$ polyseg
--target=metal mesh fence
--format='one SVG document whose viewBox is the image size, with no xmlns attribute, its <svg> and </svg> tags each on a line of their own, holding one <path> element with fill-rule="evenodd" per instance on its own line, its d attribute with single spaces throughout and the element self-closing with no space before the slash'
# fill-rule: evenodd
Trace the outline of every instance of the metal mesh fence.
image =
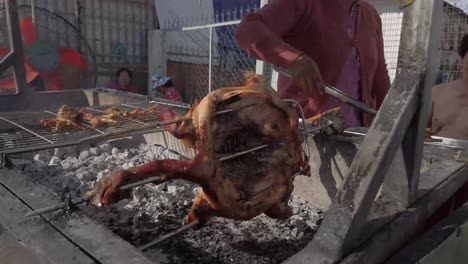
<svg viewBox="0 0 468 264">
<path fill-rule="evenodd" d="M 209 92 L 210 83 L 212 90 L 222 87 L 238 85 L 243 81 L 242 70 L 255 70 L 256 61 L 239 49 L 235 42 L 234 33 L 240 18 L 254 9 L 249 10 L 241 8 L 221 14 L 216 14 L 213 18 L 207 19 L 205 23 L 201 19 L 194 23 L 202 26 L 196 26 L 183 29 L 191 23 L 176 21 L 168 26 L 167 42 L 168 62 L 168 75 L 172 77 L 183 93 L 184 99 L 188 102 L 201 98 Z M 468 2 L 464 0 L 447 0 L 444 4 L 441 41 L 440 48 L 441 58 L 438 82 L 446 82 L 462 76 L 462 65 L 458 53 L 460 42 L 464 34 L 468 33 Z M 370 2 L 377 10 L 381 16 L 385 58 L 391 82 L 393 82 L 397 71 L 401 34 L 403 23 L 403 10 L 394 1 L 380 0 L 371 0 Z M 211 75 L 209 74 L 210 56 L 210 32 L 212 28 L 212 63 Z M 272 77 L 271 65 L 266 64 L 264 73 L 268 78 Z M 227 21 L 232 21 L 229 25 L 223 24 Z"/>
<path fill-rule="evenodd" d="M 440 47 L 441 56 L 441 60 L 439 74 L 439 82 L 446 82 L 454 80 L 462 76 L 462 61 L 458 53 L 461 40 L 464 35 L 468 33 L 468 13 L 467 15 L 468 7 L 467 2 L 463 0 L 452 0 L 446 2 L 444 5 L 444 12 L 442 26 L 441 49 Z"/>
<path fill-rule="evenodd" d="M 387 68 L 391 83 L 395 78 L 396 72 L 398 64 L 398 60 L 400 43 L 401 32 L 402 28 L 403 12 L 400 10 L 395 10 L 395 8 L 391 8 L 387 7 L 380 10 L 381 14 L 383 38 L 384 40 L 384 50 L 385 60 L 387 64 Z"/>
<path fill-rule="evenodd" d="M 256 60 L 250 57 L 236 45 L 234 34 L 242 16 L 254 10 L 253 8 L 241 8 L 231 11 L 229 10 L 222 13 L 215 14 L 212 18 L 205 18 L 206 23 L 202 26 L 183 27 L 191 22 L 184 21 L 176 21 L 164 26 L 166 33 L 165 38 L 167 61 L 167 75 L 172 77 L 174 83 L 182 93 L 183 98 L 187 102 L 192 102 L 196 99 L 200 100 L 211 90 L 215 90 L 219 88 L 233 86 L 238 86 L 242 84 L 244 79 L 243 75 L 245 71 L 255 70 L 256 66 Z"/>
</svg>

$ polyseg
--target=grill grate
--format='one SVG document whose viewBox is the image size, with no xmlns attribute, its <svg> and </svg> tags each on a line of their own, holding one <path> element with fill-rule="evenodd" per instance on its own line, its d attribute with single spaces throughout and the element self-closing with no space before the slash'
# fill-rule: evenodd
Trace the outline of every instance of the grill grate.
<svg viewBox="0 0 468 264">
<path fill-rule="evenodd" d="M 162 131 L 165 129 L 158 126 L 157 115 L 153 114 L 143 118 L 135 119 L 119 117 L 115 119 L 120 123 L 116 125 L 100 125 L 97 129 L 93 129 L 86 123 L 82 124 L 90 128 L 87 130 L 81 130 L 77 128 L 71 128 L 67 127 L 60 131 L 53 132 L 50 128 L 44 127 L 40 124 L 40 120 L 44 118 L 55 118 L 57 110 L 53 111 L 35 112 L 26 112 L 0 113 L 0 153 L 9 154 L 74 145 L 80 144 L 84 142 L 96 139 L 105 139 L 117 134 L 135 134 L 156 131 Z M 145 108 L 149 108 L 155 103 L 169 107 L 179 114 L 184 115 L 187 111 L 189 106 L 172 102 L 158 101 L 145 102 L 130 104 L 100 106 L 86 107 L 76 107 L 77 110 L 84 108 L 93 113 L 100 114 L 107 108 L 112 107 L 117 107 L 124 110 L 132 110 L 138 107 Z"/>
</svg>

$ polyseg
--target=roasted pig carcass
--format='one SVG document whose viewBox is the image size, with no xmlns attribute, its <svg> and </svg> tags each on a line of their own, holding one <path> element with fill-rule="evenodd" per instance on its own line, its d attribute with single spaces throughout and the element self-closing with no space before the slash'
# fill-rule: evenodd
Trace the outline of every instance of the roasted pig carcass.
<svg viewBox="0 0 468 264">
<path fill-rule="evenodd" d="M 202 186 L 186 219 L 187 224 L 197 220 L 203 224 L 209 217 L 216 216 L 240 220 L 248 220 L 263 213 L 272 218 L 281 219 L 287 218 L 293 213 L 288 203 L 293 187 L 294 175 L 302 174 L 310 176 L 307 156 L 301 148 L 302 141 L 298 132 L 298 116 L 294 108 L 279 98 L 275 91 L 270 88 L 263 76 L 252 75 L 248 76 L 244 86 L 219 89 L 207 95 L 199 104 L 195 104 L 185 116 L 181 117 L 167 109 L 159 109 L 160 121 L 179 120 L 176 124 L 167 126 L 168 131 L 177 138 L 182 140 L 187 146 L 195 149 L 196 155 L 192 161 L 168 160 L 156 160 L 138 167 L 119 171 L 100 179 L 97 183 L 95 189 L 86 194 L 97 207 L 105 206 L 129 195 L 131 193 L 119 191 L 118 187 L 132 182 L 159 175 L 160 179 L 156 184 L 175 179 L 184 179 Z M 267 148 L 231 159 L 223 160 L 227 156 L 260 146 L 268 144 Z"/>
<path fill-rule="evenodd" d="M 48 127 L 53 128 L 53 130 L 58 131 L 65 127 L 75 127 L 81 129 L 86 129 L 86 127 L 81 123 L 80 116 L 80 112 L 79 112 L 72 108 L 67 105 L 62 105 L 59 110 L 57 114 L 56 118 L 46 119 L 42 119 L 40 122 L 42 125 Z"/>
<path fill-rule="evenodd" d="M 106 114 L 110 114 L 119 116 L 127 118 L 131 118 L 135 119 L 147 117 L 149 115 L 155 113 L 157 109 L 159 106 L 156 104 L 146 109 L 139 107 L 131 111 L 119 109 L 117 108 L 107 108 L 105 111 Z"/>
<path fill-rule="evenodd" d="M 91 113 L 85 109 L 81 109 L 79 113 L 80 113 L 80 120 L 84 121 L 90 124 L 93 129 L 98 127 L 99 125 L 104 124 L 108 124 L 115 125 L 119 123 L 115 118 L 119 117 L 117 116 L 119 115 L 112 114 L 96 115 Z"/>
</svg>

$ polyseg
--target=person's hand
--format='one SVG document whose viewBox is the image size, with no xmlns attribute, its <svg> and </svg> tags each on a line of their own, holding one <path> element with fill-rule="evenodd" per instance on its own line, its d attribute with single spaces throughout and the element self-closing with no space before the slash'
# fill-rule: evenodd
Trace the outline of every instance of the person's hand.
<svg viewBox="0 0 468 264">
<path fill-rule="evenodd" d="M 317 98 L 322 97 L 324 93 L 323 88 L 324 84 L 318 67 L 313 59 L 305 55 L 298 58 L 291 67 L 289 71 L 294 82 L 300 87 L 308 92 L 313 98 Z"/>
<path fill-rule="evenodd" d="M 97 181 L 94 189 L 84 194 L 83 197 L 91 199 L 91 204 L 97 207 L 105 207 L 120 200 L 132 197 L 131 196 L 131 191 L 129 190 L 123 191 L 119 190 L 120 186 L 130 183 L 130 172 L 123 170 L 114 172 L 111 176 L 103 176 Z"/>
</svg>

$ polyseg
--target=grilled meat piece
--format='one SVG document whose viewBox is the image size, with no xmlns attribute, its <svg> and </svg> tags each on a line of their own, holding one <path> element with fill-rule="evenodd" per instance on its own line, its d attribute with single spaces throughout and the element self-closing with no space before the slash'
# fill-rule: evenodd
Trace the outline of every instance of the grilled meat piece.
<svg viewBox="0 0 468 264">
<path fill-rule="evenodd" d="M 59 110 L 57 114 L 56 118 L 50 119 L 43 119 L 39 122 L 44 126 L 53 128 L 53 130 L 58 131 L 64 128 L 65 127 L 75 127 L 81 129 L 86 129 L 86 127 L 80 123 L 80 112 L 79 112 L 72 108 L 67 105 L 62 105 Z"/>
<path fill-rule="evenodd" d="M 293 187 L 294 176 L 297 172 L 310 176 L 310 169 L 307 162 L 307 157 L 301 147 L 301 142 L 298 132 L 298 117 L 296 111 L 286 103 L 282 101 L 261 75 L 249 74 L 244 86 L 219 89 L 209 94 L 198 104 L 193 105 L 185 117 L 179 117 L 175 113 L 168 109 L 159 109 L 160 122 L 178 117 L 181 122 L 167 126 L 170 133 L 184 142 L 188 146 L 196 150 L 196 157 L 190 161 L 168 160 L 157 160 L 132 169 L 118 171 L 109 176 L 101 178 L 93 191 L 88 192 L 86 196 L 91 197 L 93 204 L 99 207 L 108 205 L 131 194 L 127 192 L 118 191 L 119 186 L 157 175 L 161 177 L 156 184 L 175 179 L 184 179 L 202 186 L 186 219 L 187 224 L 198 220 L 203 224 L 209 217 L 216 216 L 240 220 L 249 220 L 263 213 L 272 218 L 281 219 L 287 218 L 293 213 L 288 203 Z M 259 146 L 268 143 L 268 148 L 232 159 L 221 161 L 223 157 Z M 235 111 L 219 115 L 215 112 L 230 109 Z"/>
<path fill-rule="evenodd" d="M 90 124 L 93 129 L 98 127 L 99 125 L 104 124 L 108 124 L 115 125 L 119 123 L 118 121 L 114 120 L 119 115 L 111 114 L 99 115 L 95 115 L 91 113 L 85 109 L 81 109 L 83 110 L 80 110 L 80 120 L 84 121 Z"/>
<path fill-rule="evenodd" d="M 116 115 L 127 118 L 132 118 L 134 119 L 143 118 L 155 112 L 159 106 L 156 104 L 146 109 L 139 107 L 134 110 L 130 111 L 126 110 L 122 110 L 117 108 L 109 108 L 105 110 L 105 113 L 108 114 Z"/>
</svg>

